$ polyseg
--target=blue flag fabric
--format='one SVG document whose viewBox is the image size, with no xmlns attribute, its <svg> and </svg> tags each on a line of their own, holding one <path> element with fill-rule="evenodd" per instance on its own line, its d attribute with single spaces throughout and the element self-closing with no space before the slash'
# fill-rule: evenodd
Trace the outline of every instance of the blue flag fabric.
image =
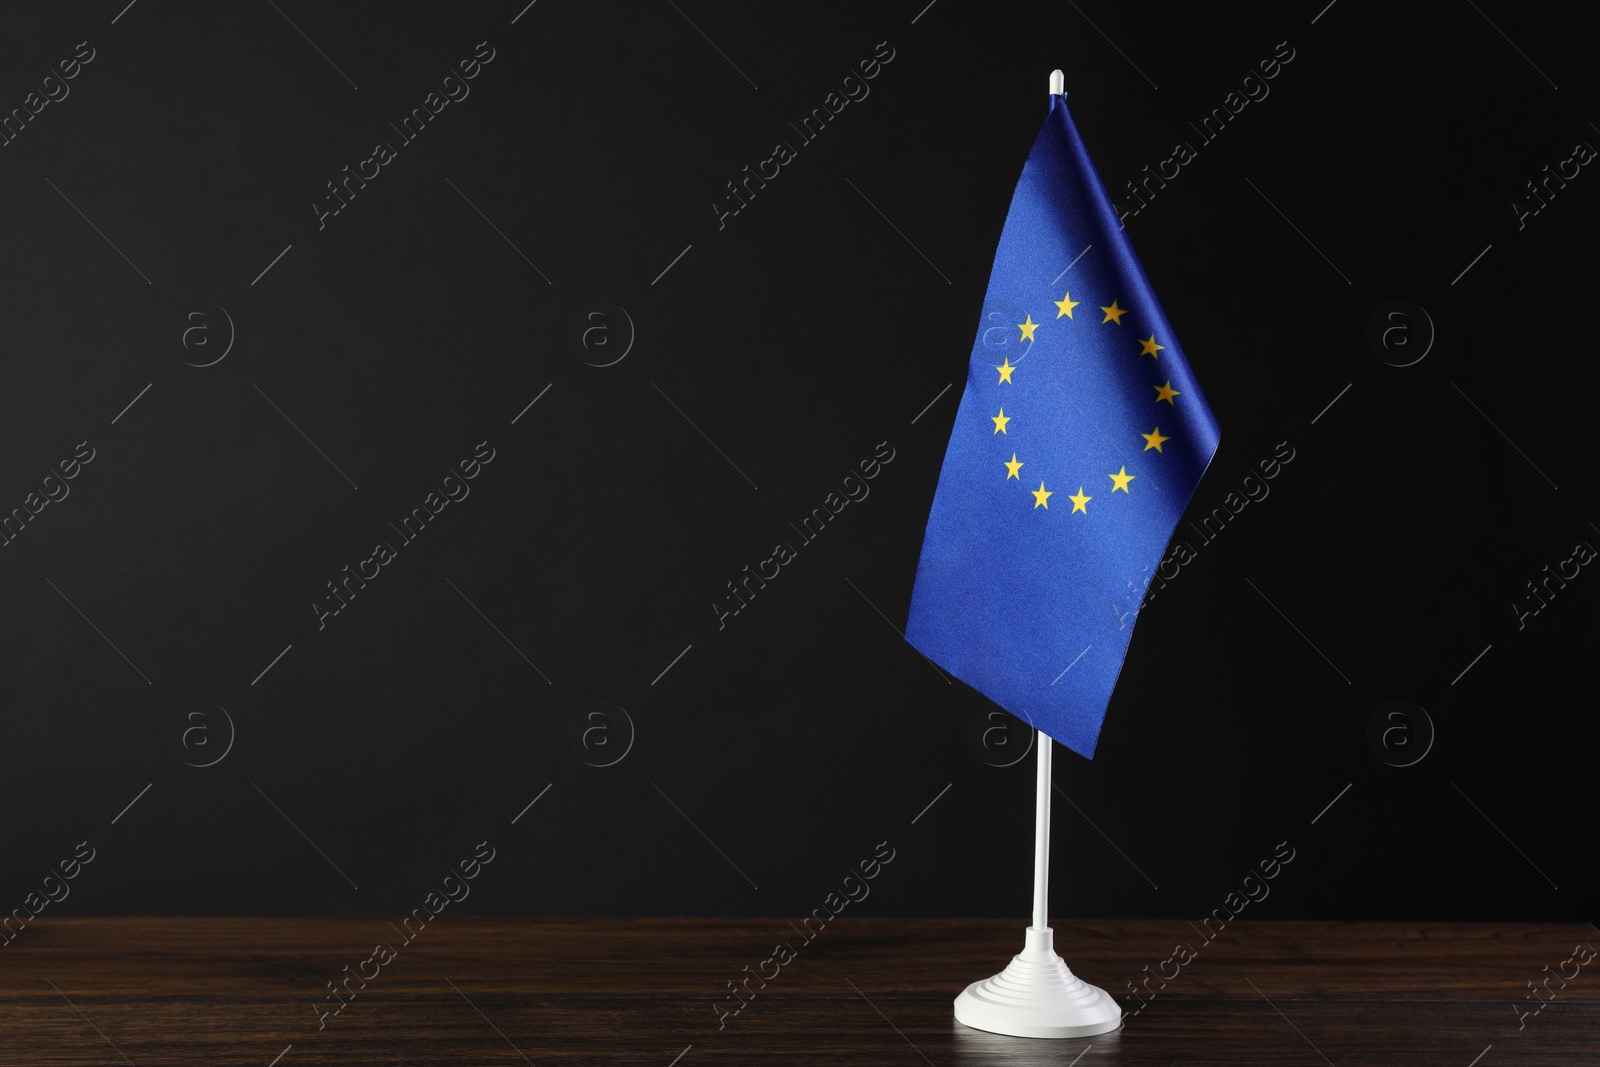
<svg viewBox="0 0 1600 1067">
<path fill-rule="evenodd" d="M 925 656 L 1020 718 L 1086 757 L 1092 757 L 1146 587 L 1221 437 L 1217 425 L 1060 96 L 1051 94 L 1051 109 L 1018 181 L 995 257 L 967 377 L 927 524 L 906 635 Z"/>
</svg>

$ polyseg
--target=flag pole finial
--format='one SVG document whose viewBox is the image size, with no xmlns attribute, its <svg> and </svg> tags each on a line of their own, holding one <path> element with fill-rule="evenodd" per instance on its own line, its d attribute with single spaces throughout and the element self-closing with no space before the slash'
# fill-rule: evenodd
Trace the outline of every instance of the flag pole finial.
<svg viewBox="0 0 1600 1067">
<path fill-rule="evenodd" d="M 1051 95 L 1065 95 L 1065 80 L 1063 70 L 1057 69 L 1050 74 L 1049 81 L 1049 91 Z"/>
</svg>

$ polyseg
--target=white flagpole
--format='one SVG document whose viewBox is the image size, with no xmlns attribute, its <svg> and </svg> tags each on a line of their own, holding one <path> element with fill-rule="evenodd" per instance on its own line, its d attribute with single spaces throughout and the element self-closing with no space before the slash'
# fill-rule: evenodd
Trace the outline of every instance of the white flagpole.
<svg viewBox="0 0 1600 1067">
<path fill-rule="evenodd" d="M 1041 731 L 1036 730 L 1037 762 L 1037 777 L 1033 927 L 1037 929 L 1049 928 L 1048 903 L 1048 881 L 1052 772 L 1053 740 Z"/>
<path fill-rule="evenodd" d="M 954 1001 L 955 1020 L 976 1029 L 1013 1036 L 1043 1038 L 1087 1037 L 1109 1032 L 1121 1026 L 1121 1009 L 1107 991 L 1078 979 L 1054 950 L 1048 915 L 1048 875 L 1053 739 L 1036 729 L 1037 771 L 1033 924 L 1025 931 L 1025 946 L 998 975 L 969 985 Z M 1058 69 L 1050 75 L 1049 87 L 1052 97 L 1065 94 L 1064 74 Z"/>
</svg>

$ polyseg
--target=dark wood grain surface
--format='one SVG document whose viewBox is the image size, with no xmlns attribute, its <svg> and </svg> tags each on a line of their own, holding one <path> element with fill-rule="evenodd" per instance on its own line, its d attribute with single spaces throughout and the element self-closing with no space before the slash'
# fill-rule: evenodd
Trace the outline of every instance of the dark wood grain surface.
<svg viewBox="0 0 1600 1067">
<path fill-rule="evenodd" d="M 386 920 L 357 918 L 39 918 L 0 950 L 0 1065 L 93 1065 L 276 1064 L 639 1064 L 947 1064 L 1412 1065 L 1600 1065 L 1600 957 L 1583 961 L 1600 937 L 1591 925 L 1237 922 L 1208 942 L 1185 920 L 1056 922 L 1058 949 L 1078 974 L 1116 994 L 1128 1016 L 1121 1031 L 1092 1039 L 1049 1041 L 1008 1038 L 967 1029 L 953 1020 L 950 1001 L 965 984 L 996 972 L 1021 945 L 1024 921 L 837 918 L 807 945 L 787 920 L 506 920 L 445 916 L 406 944 Z M 728 984 L 757 969 L 781 941 L 799 951 L 737 1015 L 729 1015 Z M 1161 970 L 1179 942 L 1197 953 L 1143 1008 L 1128 987 Z M 336 1015 L 318 1016 L 336 1005 L 325 984 L 345 977 L 345 967 L 373 975 Z M 381 969 L 369 961 L 378 942 L 397 952 Z"/>
</svg>

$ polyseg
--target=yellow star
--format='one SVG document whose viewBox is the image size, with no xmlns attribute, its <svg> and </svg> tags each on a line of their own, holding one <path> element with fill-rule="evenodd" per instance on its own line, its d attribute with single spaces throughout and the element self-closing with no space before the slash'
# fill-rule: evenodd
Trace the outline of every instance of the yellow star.
<svg viewBox="0 0 1600 1067">
<path fill-rule="evenodd" d="M 1006 424 L 1010 421 L 1010 417 L 1005 416 L 1002 407 L 999 413 L 996 417 L 991 417 L 995 425 L 994 434 L 1006 433 Z"/>
<path fill-rule="evenodd" d="M 1039 489 L 1032 492 L 1035 497 L 1035 509 L 1042 506 L 1048 509 L 1047 499 L 1054 492 L 1045 490 L 1042 480 Z"/>
<path fill-rule="evenodd" d="M 1137 476 L 1126 475 L 1125 465 L 1120 468 L 1118 473 L 1109 475 L 1114 484 L 1113 492 L 1120 490 L 1128 494 L 1128 483 Z"/>
<path fill-rule="evenodd" d="M 1034 337 L 1034 332 L 1038 324 L 1031 322 L 1031 314 L 1026 317 L 1026 321 L 1018 326 L 1022 333 L 1021 340 L 1033 341 Z"/>
<path fill-rule="evenodd" d="M 1077 494 L 1068 497 L 1074 502 L 1073 513 L 1081 512 L 1087 515 L 1086 504 L 1093 498 L 1085 495 L 1081 485 Z"/>
<path fill-rule="evenodd" d="M 1109 307 L 1103 305 L 1101 309 L 1105 314 L 1102 324 L 1110 322 L 1120 325 L 1120 317 L 1128 310 L 1119 308 L 1116 299 Z"/>
<path fill-rule="evenodd" d="M 1058 309 L 1058 318 L 1064 316 L 1072 319 L 1072 309 L 1080 303 L 1071 300 L 1070 293 L 1065 293 L 1063 300 L 1055 302 Z"/>
<path fill-rule="evenodd" d="M 1157 402 L 1164 400 L 1170 405 L 1174 404 L 1173 398 L 1182 393 L 1172 388 L 1169 379 L 1165 385 L 1159 386 L 1153 386 L 1158 392 Z"/>
<path fill-rule="evenodd" d="M 1165 346 L 1159 344 L 1154 341 L 1154 335 L 1153 332 L 1150 338 L 1140 341 L 1142 347 L 1141 354 L 1148 354 L 1155 358 L 1159 358 L 1156 354 L 1158 350 L 1163 349 Z"/>
<path fill-rule="evenodd" d="M 1013 384 L 1011 378 L 1011 373 L 1015 369 L 1014 365 L 1009 364 L 1008 356 L 1001 365 L 994 368 L 1000 373 L 999 383 Z"/>
<path fill-rule="evenodd" d="M 1155 449 L 1159 452 L 1163 451 L 1160 445 L 1171 437 L 1160 435 L 1158 426 L 1149 434 L 1140 434 L 1146 441 L 1145 450 Z"/>
<path fill-rule="evenodd" d="M 1024 464 L 1017 460 L 1015 452 L 1010 460 L 1004 464 L 1008 470 L 1007 479 L 1020 479 L 1018 472 Z"/>
</svg>

